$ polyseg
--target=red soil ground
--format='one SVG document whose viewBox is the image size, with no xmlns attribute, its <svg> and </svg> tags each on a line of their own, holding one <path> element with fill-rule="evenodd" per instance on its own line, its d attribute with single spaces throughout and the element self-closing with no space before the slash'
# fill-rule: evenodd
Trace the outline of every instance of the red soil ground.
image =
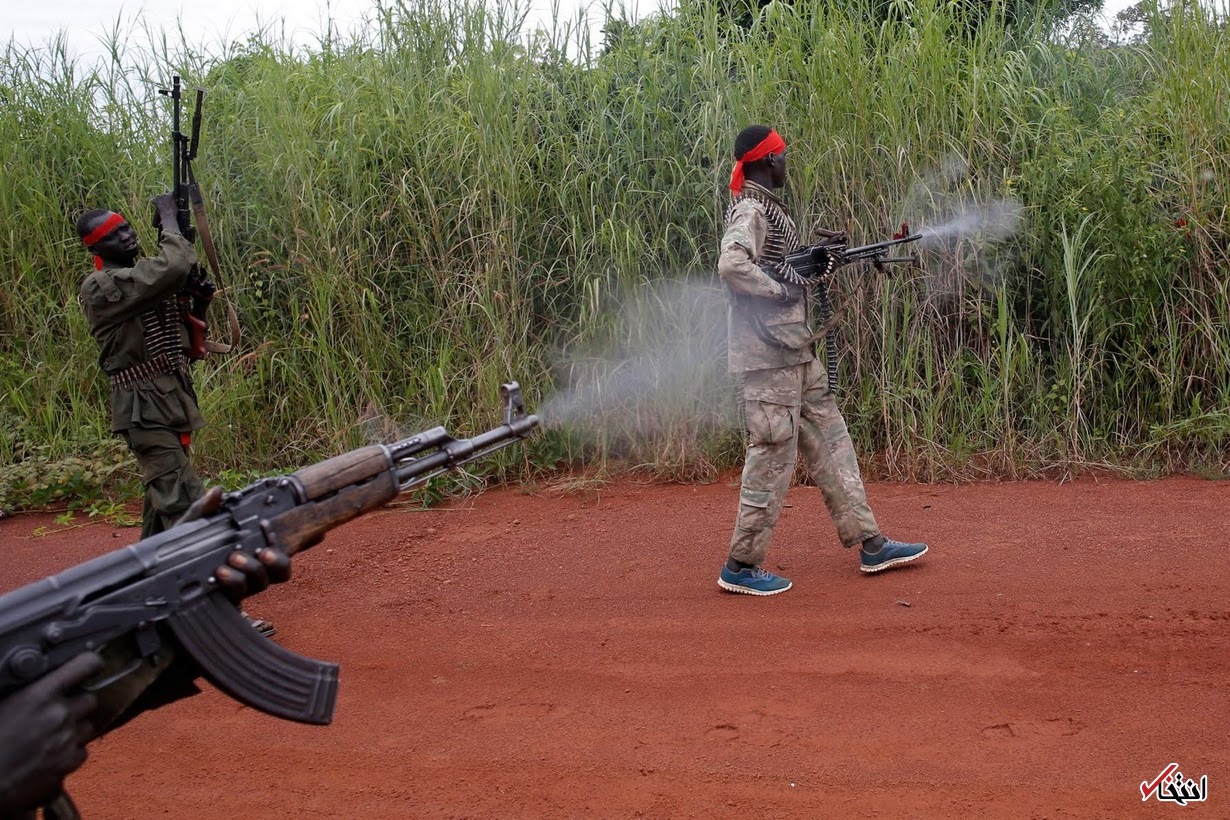
<svg viewBox="0 0 1230 820">
<path fill-rule="evenodd" d="M 91 759 L 68 783 L 87 820 L 161 816 L 182 818 L 999 817 L 1152 817 L 1182 809 L 1141 799 L 1140 783 L 1177 761 L 1186 776 L 1208 775 L 1209 801 L 1188 808 L 1204 817 L 1230 817 L 1229 654 L 1230 484 L 1190 478 L 1139 483 L 1114 480 L 950 486 L 871 485 L 872 504 L 890 535 L 928 540 L 933 550 L 919 564 L 869 577 L 857 572 L 857 554 L 840 549 L 814 489 L 794 488 L 768 561 L 796 583 L 785 595 L 763 599 L 721 593 L 715 584 L 738 494 L 729 481 L 698 487 L 621 484 L 573 495 L 494 490 L 451 509 L 381 511 L 337 530 L 320 546 L 296 559 L 293 580 L 248 602 L 248 610 L 277 623 L 277 641 L 298 652 L 342 663 L 342 685 L 336 719 L 330 727 L 294 726 L 242 707 L 213 690 L 146 715 L 91 746 Z M 0 523 L 4 590 L 135 539 L 136 531 L 95 524 L 34 538 L 36 527 L 55 528 L 48 516 L 20 516 Z"/>
</svg>

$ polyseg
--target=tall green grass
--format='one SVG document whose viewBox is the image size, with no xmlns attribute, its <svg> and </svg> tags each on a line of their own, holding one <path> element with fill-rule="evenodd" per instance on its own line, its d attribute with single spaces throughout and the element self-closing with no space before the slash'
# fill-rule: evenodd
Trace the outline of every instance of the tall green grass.
<svg viewBox="0 0 1230 820">
<path fill-rule="evenodd" d="M 1041 18 L 1008 26 L 994 15 L 971 33 L 945 3 L 922 0 L 888 23 L 858 5 L 769 5 L 745 31 L 704 1 L 635 24 L 609 19 L 606 44 L 592 43 L 572 20 L 530 37 L 519 8 L 430 0 L 389 5 L 356 35 L 326 32 L 307 50 L 260 33 L 215 53 L 156 38 L 139 48 L 117 31 L 110 58 L 95 66 L 72 60 L 59 43 L 33 49 L 10 45 L 0 60 L 0 386 L 5 390 L 0 455 L 9 464 L 103 452 L 108 434 L 104 386 L 75 294 L 89 261 L 71 227 L 82 208 L 113 207 L 144 224 L 150 196 L 167 187 L 167 103 L 155 93 L 173 72 L 209 89 L 199 174 L 206 190 L 229 291 L 245 323 L 242 349 L 196 369 L 208 429 L 199 437 L 198 458 L 207 474 L 284 468 L 382 436 L 444 422 L 461 434 L 493 424 L 497 384 L 518 377 L 535 406 L 677 346 L 669 317 L 628 326 L 627 305 L 654 295 L 661 279 L 712 278 L 733 134 L 750 121 L 776 124 L 791 144 L 790 196 L 805 228 L 822 223 L 868 241 L 1007 198 L 1023 204 L 1023 228 L 1009 240 L 963 239 L 926 252 L 922 271 L 843 270 L 836 285 L 846 415 L 871 473 L 913 479 L 1029 474 L 1101 464 L 1138 470 L 1230 471 L 1230 310 L 1227 181 L 1230 177 L 1230 54 L 1224 16 L 1191 3 L 1153 14 L 1147 40 L 1110 47 Z M 656 391 L 614 395 L 593 413 L 570 418 L 497 467 L 522 474 L 577 463 L 639 466 L 669 477 L 709 476 L 740 457 L 734 395 L 721 371 L 722 342 L 701 331 L 699 365 L 674 386 L 718 409 L 689 426 L 695 403 Z M 678 321 L 720 326 L 721 316 L 695 305 Z"/>
</svg>

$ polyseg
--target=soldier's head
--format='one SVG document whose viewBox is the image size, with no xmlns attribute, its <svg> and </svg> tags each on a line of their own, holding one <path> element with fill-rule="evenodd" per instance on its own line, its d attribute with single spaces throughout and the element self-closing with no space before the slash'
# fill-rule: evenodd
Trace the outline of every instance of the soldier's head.
<svg viewBox="0 0 1230 820">
<path fill-rule="evenodd" d="M 103 209 L 93 209 L 82 214 L 78 219 L 76 225 L 79 236 L 85 245 L 95 256 L 95 267 L 101 269 L 104 262 L 126 267 L 132 266 L 139 254 L 139 247 L 134 230 L 124 217 L 117 213 Z"/>
<path fill-rule="evenodd" d="M 758 124 L 746 127 L 736 136 L 734 146 L 734 158 L 736 162 L 732 175 L 730 187 L 736 193 L 741 190 L 744 178 L 768 188 L 773 189 L 784 186 L 786 177 L 786 144 L 779 134 L 770 127 Z"/>
</svg>

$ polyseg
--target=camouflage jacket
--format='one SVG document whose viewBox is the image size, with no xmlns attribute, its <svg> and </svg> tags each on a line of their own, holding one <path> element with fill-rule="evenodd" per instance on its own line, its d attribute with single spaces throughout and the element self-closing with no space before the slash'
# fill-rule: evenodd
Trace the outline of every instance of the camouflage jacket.
<svg viewBox="0 0 1230 820">
<path fill-rule="evenodd" d="M 151 328 L 162 326 L 162 344 L 177 354 L 188 346 L 188 335 L 180 317 L 177 295 L 197 261 L 194 246 L 178 234 L 162 234 L 159 256 L 139 259 L 132 268 L 107 266 L 84 277 L 79 298 L 100 352 L 99 364 L 109 376 L 150 361 Z M 109 396 L 113 433 L 135 428 L 165 428 L 186 433 L 204 426 L 184 356 L 181 366 L 126 387 L 112 383 Z"/>
<path fill-rule="evenodd" d="M 749 181 L 727 211 L 725 230 L 721 240 L 717 272 L 729 289 L 731 302 L 728 317 L 728 369 L 733 373 L 796 365 L 813 360 L 816 335 L 810 324 L 807 293 L 804 288 L 776 282 L 763 269 L 767 246 L 781 245 L 784 237 L 773 237 L 771 231 L 786 231 L 798 237 L 788 211 L 779 198 L 766 188 Z M 785 302 L 778 300 L 783 288 L 789 289 L 792 298 Z"/>
</svg>

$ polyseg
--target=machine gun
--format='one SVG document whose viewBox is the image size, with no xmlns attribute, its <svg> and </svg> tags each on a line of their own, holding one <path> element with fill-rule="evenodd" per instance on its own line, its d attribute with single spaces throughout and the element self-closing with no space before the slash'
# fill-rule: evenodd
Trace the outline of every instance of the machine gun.
<svg viewBox="0 0 1230 820">
<path fill-rule="evenodd" d="M 220 265 L 200 187 L 196 180 L 192 164 L 198 154 L 205 89 L 197 87 L 190 136 L 183 133 L 181 126 L 183 99 L 180 76 L 174 74 L 171 89 L 159 89 L 159 93 L 173 100 L 171 143 L 172 147 L 172 192 L 176 205 L 176 217 L 180 233 L 191 243 L 199 237 L 213 278 L 199 267 L 194 267 L 180 296 L 185 323 L 189 332 L 189 360 L 202 360 L 210 352 L 224 353 L 230 351 L 239 340 L 241 333 L 236 313 L 230 302 L 226 302 L 231 339 L 229 344 L 208 340 L 208 309 L 222 281 Z"/>
<path fill-rule="evenodd" d="M 390 444 L 366 446 L 279 477 L 270 477 L 224 496 L 218 511 L 0 596 L 0 697 L 5 697 L 84 652 L 103 649 L 119 641 L 136 659 L 128 669 L 88 688 L 98 692 L 157 660 L 167 629 L 208 680 L 239 702 L 282 719 L 322 725 L 332 720 L 338 685 L 338 665 L 294 654 L 253 629 L 218 584 L 213 572 L 236 550 L 254 556 L 270 546 L 291 556 L 316 544 L 327 531 L 387 503 L 407 489 L 527 437 L 541 422 L 525 411 L 519 385 L 513 381 L 500 387 L 505 406 L 503 424 L 469 439 L 456 439 L 440 426 Z"/>
<path fill-rule="evenodd" d="M 823 239 L 818 243 L 798 249 L 786 255 L 778 270 L 782 280 L 798 284 L 805 284 L 815 280 L 825 278 L 839 267 L 861 261 L 869 261 L 880 271 L 885 264 L 904 263 L 918 264 L 918 255 L 888 256 L 894 247 L 917 241 L 923 237 L 922 233 L 910 233 L 910 224 L 903 222 L 899 230 L 890 240 L 851 248 L 845 242 L 845 234 L 840 232 L 822 231 Z"/>
<path fill-rule="evenodd" d="M 828 292 L 828 281 L 834 271 L 839 267 L 861 261 L 869 261 L 881 271 L 887 263 L 918 263 L 918 256 L 888 256 L 893 248 L 922 239 L 922 233 L 911 234 L 908 223 L 903 222 L 898 232 L 890 239 L 882 242 L 853 247 L 848 246 L 845 233 L 820 230 L 821 242 L 797 249 L 785 255 L 781 261 L 764 269 L 773 279 L 786 284 L 800 286 L 811 294 L 819 310 L 820 321 L 827 328 L 824 333 L 826 364 L 829 387 L 835 394 L 838 390 L 837 343 L 833 325 L 834 312 Z M 788 299 L 798 298 L 799 287 L 785 293 Z"/>
</svg>

